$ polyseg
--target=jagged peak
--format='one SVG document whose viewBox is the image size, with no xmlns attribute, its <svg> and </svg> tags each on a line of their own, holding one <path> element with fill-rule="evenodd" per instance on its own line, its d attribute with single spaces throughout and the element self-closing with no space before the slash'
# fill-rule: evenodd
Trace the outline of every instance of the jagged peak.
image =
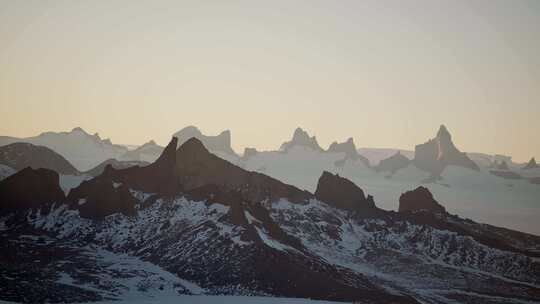
<svg viewBox="0 0 540 304">
<path fill-rule="evenodd" d="M 280 150 L 286 151 L 296 145 L 308 147 L 313 149 L 317 151 L 323 151 L 323 150 L 318 143 L 316 136 L 311 136 L 305 131 L 301 127 L 297 127 L 294 132 L 292 139 L 282 144 Z"/>
<path fill-rule="evenodd" d="M 450 138 L 451 140 L 451 135 L 448 130 L 444 124 L 441 124 L 439 129 L 437 133 L 437 137 L 439 138 L 444 137 Z"/>
<path fill-rule="evenodd" d="M 80 132 L 82 133 L 89 134 L 81 127 L 76 127 L 72 129 L 71 132 L 72 133 Z"/>
<path fill-rule="evenodd" d="M 178 138 L 176 137 L 172 137 L 171 141 L 169 143 L 165 148 L 162 153 L 159 157 L 154 163 L 156 164 L 161 163 L 168 163 L 170 159 L 175 160 L 176 154 L 176 149 L 178 142 Z"/>
</svg>

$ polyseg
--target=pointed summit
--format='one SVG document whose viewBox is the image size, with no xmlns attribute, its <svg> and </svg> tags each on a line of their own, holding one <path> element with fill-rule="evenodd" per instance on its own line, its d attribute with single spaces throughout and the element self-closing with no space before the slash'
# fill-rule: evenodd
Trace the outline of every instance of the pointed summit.
<svg viewBox="0 0 540 304">
<path fill-rule="evenodd" d="M 80 127 L 76 127 L 72 129 L 71 132 L 71 133 L 75 133 L 78 132 L 88 134 L 85 130 Z"/>
<path fill-rule="evenodd" d="M 416 167 L 431 173 L 434 176 L 439 176 L 447 165 L 453 165 L 468 168 L 474 170 L 479 170 L 479 167 L 464 153 L 459 151 L 452 142 L 452 137 L 445 126 L 441 125 L 436 137 L 423 144 L 417 145 L 415 148 L 415 157 L 413 161 Z"/>
<path fill-rule="evenodd" d="M 537 163 L 534 157 L 532 157 L 525 167 L 521 168 L 524 170 L 526 170 L 538 168 L 540 167 Z"/>
<path fill-rule="evenodd" d="M 308 133 L 299 127 L 295 129 L 292 140 L 287 142 L 286 142 L 281 145 L 280 150 L 286 152 L 295 146 L 307 147 L 315 151 L 323 152 L 323 150 L 318 143 L 315 136 L 310 137 Z"/>
<path fill-rule="evenodd" d="M 451 135 L 444 124 L 442 124 L 439 129 L 437 133 L 437 137 L 440 138 L 447 138 L 451 140 Z"/>
</svg>

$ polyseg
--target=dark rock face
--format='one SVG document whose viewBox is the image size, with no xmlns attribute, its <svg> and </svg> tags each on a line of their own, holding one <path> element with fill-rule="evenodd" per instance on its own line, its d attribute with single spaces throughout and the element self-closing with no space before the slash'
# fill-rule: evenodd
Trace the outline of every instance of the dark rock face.
<svg viewBox="0 0 540 304">
<path fill-rule="evenodd" d="M 112 181 L 119 182 L 128 185 L 132 189 L 144 191 L 148 193 L 158 193 L 166 195 L 171 195 L 178 194 L 181 189 L 177 181 L 175 169 L 176 159 L 176 153 L 177 139 L 173 137 L 171 141 L 163 151 L 160 157 L 153 163 L 144 167 L 135 166 L 120 170 L 116 170 L 110 166 L 107 166 L 103 174 L 105 176 Z"/>
<path fill-rule="evenodd" d="M 317 199 L 337 208 L 354 211 L 370 211 L 376 209 L 372 196 L 365 197 L 363 190 L 347 179 L 330 173 L 325 170 L 319 179 L 315 195 Z"/>
<path fill-rule="evenodd" d="M 333 142 L 329 147 L 327 152 L 332 153 L 345 153 L 345 158 L 337 164 L 338 166 L 343 164 L 348 159 L 353 161 L 358 160 L 362 161 L 368 168 L 370 164 L 367 158 L 359 154 L 354 143 L 353 138 L 349 138 L 346 142 L 341 143 Z"/>
<path fill-rule="evenodd" d="M 70 191 L 67 200 L 71 202 L 71 208 L 79 210 L 81 217 L 90 218 L 101 218 L 116 213 L 121 213 L 125 215 L 134 215 L 137 201 L 131 194 L 128 187 L 120 183 L 116 183 L 105 177 L 99 177 L 92 180 L 83 182 L 80 186 Z"/>
<path fill-rule="evenodd" d="M 175 170 L 180 184 L 185 191 L 189 191 L 207 185 L 216 185 L 221 191 L 226 192 L 232 190 L 239 191 L 244 199 L 253 202 L 259 202 L 265 199 L 276 200 L 282 198 L 287 198 L 294 202 L 301 202 L 313 197 L 308 191 L 302 191 L 293 186 L 285 184 L 275 179 L 260 173 L 247 171 L 228 162 L 210 153 L 199 140 L 195 138 L 191 138 L 176 151 L 176 161 Z"/>
<path fill-rule="evenodd" d="M 291 141 L 286 142 L 281 145 L 280 150 L 286 152 L 295 146 L 302 146 L 310 148 L 316 151 L 322 152 L 324 151 L 319 145 L 315 136 L 311 137 L 309 135 L 307 132 L 300 128 L 297 128 L 294 133 Z"/>
<path fill-rule="evenodd" d="M 203 135 L 199 129 L 193 126 L 189 126 L 174 134 L 173 137 L 176 137 L 178 140 L 178 145 L 181 145 L 193 137 L 199 139 L 210 151 L 217 152 L 222 152 L 233 155 L 237 155 L 234 151 L 231 146 L 231 132 L 228 130 L 222 131 L 219 135 L 215 136 L 209 136 Z"/>
<path fill-rule="evenodd" d="M 537 163 L 534 157 L 527 163 L 528 164 L 521 169 L 526 170 L 538 168 L 540 167 Z"/>
<path fill-rule="evenodd" d="M 100 164 L 94 168 L 85 172 L 84 173 L 84 174 L 89 175 L 95 177 L 102 174 L 104 171 L 107 165 L 111 165 L 111 167 L 118 170 L 119 169 L 125 169 L 130 167 L 137 166 L 143 167 L 149 165 L 149 163 L 148 162 L 140 161 L 121 161 L 114 159 L 108 159 Z"/>
<path fill-rule="evenodd" d="M 0 163 L 8 166 L 18 171 L 24 168 L 29 167 L 36 169 L 39 168 L 43 168 L 53 170 L 61 174 L 74 175 L 79 173 L 77 169 L 67 161 L 64 157 L 52 150 L 46 147 L 38 146 L 28 143 L 15 143 L 0 147 Z"/>
<path fill-rule="evenodd" d="M 79 187 L 72 190 L 68 198 L 73 208 L 81 210 L 81 215 L 91 217 L 100 217 L 119 212 L 126 214 L 133 214 L 135 202 L 128 189 L 139 190 L 162 197 L 171 197 L 184 194 L 198 200 L 207 200 L 228 205 L 238 204 L 242 202 L 260 202 L 266 199 L 273 201 L 282 198 L 286 198 L 293 202 L 302 202 L 314 197 L 309 192 L 303 191 L 262 174 L 247 171 L 228 162 L 210 153 L 197 138 L 191 138 L 176 150 L 177 139 L 173 138 L 157 161 L 145 167 L 134 166 L 129 168 L 116 170 L 111 165 L 107 165 L 102 175 L 88 181 L 83 182 Z"/>
<path fill-rule="evenodd" d="M 451 136 L 444 125 L 441 125 L 436 137 L 425 143 L 415 147 L 415 157 L 413 161 L 414 165 L 420 169 L 431 173 L 435 176 L 439 176 L 447 165 L 452 165 L 459 166 L 475 170 L 479 170 L 479 167 L 464 153 L 459 151 L 454 145 L 452 141 Z"/>
<path fill-rule="evenodd" d="M 379 164 L 373 168 L 378 172 L 390 172 L 393 174 L 397 171 L 408 166 L 411 162 L 408 158 L 403 155 L 402 155 L 399 150 L 397 153 L 392 156 L 388 158 L 381 160 Z"/>
<path fill-rule="evenodd" d="M 446 212 L 445 208 L 436 201 L 431 193 L 427 188 L 420 186 L 414 190 L 406 192 L 401 195 L 399 199 L 399 212 L 401 213 L 423 211 L 428 211 L 434 213 L 444 213 Z"/>
<path fill-rule="evenodd" d="M 59 185 L 59 174 L 49 169 L 33 169 L 28 167 L 1 181 L 0 182 L 0 213 L 10 211 L 23 210 L 47 206 L 53 203 L 62 203 L 65 199 L 65 195 Z"/>
</svg>

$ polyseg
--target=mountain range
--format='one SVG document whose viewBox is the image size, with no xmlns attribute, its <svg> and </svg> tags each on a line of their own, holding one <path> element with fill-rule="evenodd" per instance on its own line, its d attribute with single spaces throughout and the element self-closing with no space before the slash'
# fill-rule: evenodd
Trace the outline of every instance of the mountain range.
<svg viewBox="0 0 540 304">
<path fill-rule="evenodd" d="M 0 300 L 27 302 L 77 302 L 136 298 L 150 299 L 164 295 L 185 294 L 274 296 L 368 303 L 518 303 L 540 301 L 540 237 L 476 222 L 451 214 L 426 187 L 412 188 L 400 194 L 398 212 L 379 209 L 376 198 L 345 177 L 326 171 L 320 172 L 315 192 L 309 192 L 264 174 L 247 170 L 211 153 L 198 138 L 190 138 L 180 145 L 178 137 L 173 138 L 156 161 L 147 165 L 115 169 L 111 164 L 106 165 L 102 173 L 81 183 L 66 194 L 61 190 L 59 173 L 48 169 L 26 168 L 0 181 Z"/>
</svg>

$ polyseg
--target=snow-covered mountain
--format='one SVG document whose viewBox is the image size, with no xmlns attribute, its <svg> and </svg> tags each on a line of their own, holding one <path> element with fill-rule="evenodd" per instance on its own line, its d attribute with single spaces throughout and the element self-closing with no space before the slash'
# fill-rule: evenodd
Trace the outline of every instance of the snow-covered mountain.
<svg viewBox="0 0 540 304">
<path fill-rule="evenodd" d="M 109 139 L 101 139 L 98 134 L 90 135 L 81 128 L 75 128 L 69 132 L 46 132 L 34 137 L 18 138 L 4 136 L 0 138 L 0 146 L 2 146 L 17 142 L 23 142 L 30 143 L 37 146 L 43 146 L 48 148 L 63 156 L 80 171 L 85 171 L 94 167 L 105 160 L 112 158 L 117 158 L 128 151 L 127 147 L 112 144 Z"/>
<path fill-rule="evenodd" d="M 247 171 L 210 153 L 198 139 L 190 139 L 177 149 L 177 140 L 173 139 L 156 162 L 147 166 L 118 169 L 108 165 L 102 174 L 84 182 L 65 196 L 60 188 L 57 173 L 46 169 L 27 169 L 0 181 L 0 258 L 7 263 L 0 263 L 0 300 L 32 302 L 66 302 L 127 299 L 159 300 L 160 296 L 168 298 L 181 294 L 274 296 L 368 303 L 519 303 L 540 301 L 540 237 L 474 222 L 454 215 L 447 211 L 426 188 L 419 188 L 400 196 L 400 212 L 390 212 L 377 208 L 377 196 L 371 196 L 348 179 L 328 172 L 320 173 L 315 193 L 304 191 L 263 174 Z"/>
</svg>

